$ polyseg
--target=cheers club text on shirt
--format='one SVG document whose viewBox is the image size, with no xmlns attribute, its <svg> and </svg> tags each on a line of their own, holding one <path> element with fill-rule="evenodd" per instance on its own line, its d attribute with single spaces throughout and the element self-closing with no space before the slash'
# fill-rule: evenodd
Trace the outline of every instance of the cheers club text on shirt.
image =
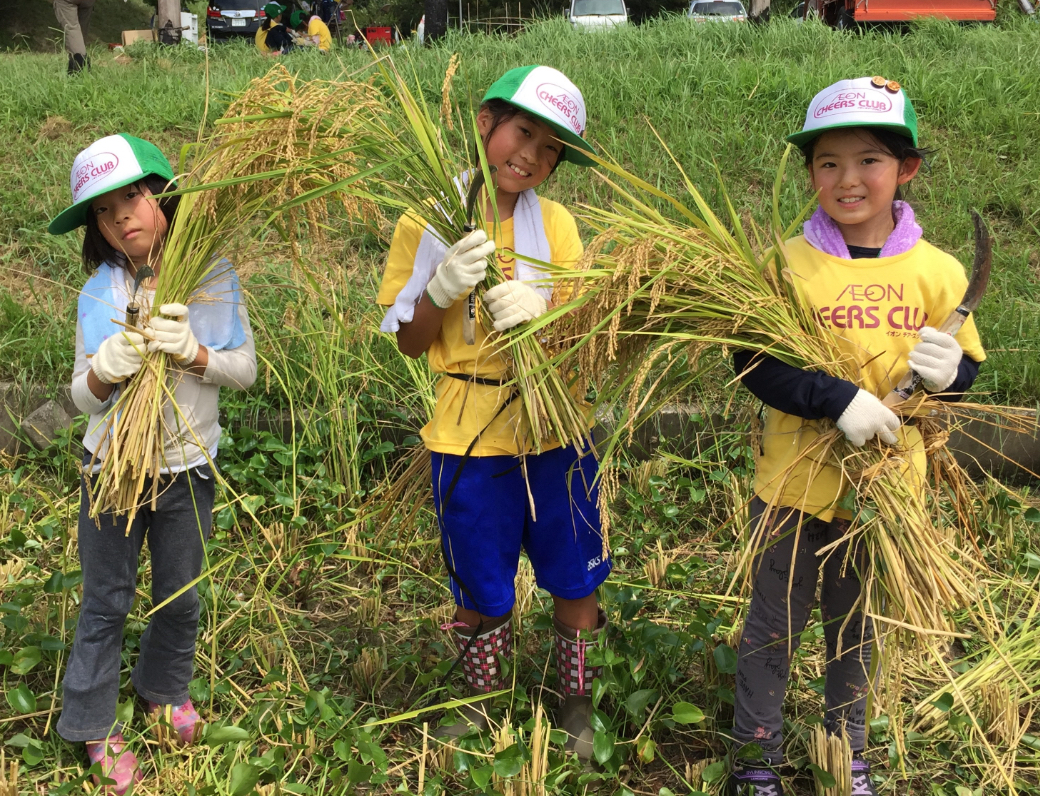
<svg viewBox="0 0 1040 796">
<path fill-rule="evenodd" d="M 904 286 L 874 284 L 870 285 L 851 284 L 846 286 L 836 298 L 833 305 L 817 307 L 816 314 L 820 320 L 831 328 L 844 329 L 876 329 L 885 324 L 887 329 L 917 331 L 927 324 L 928 314 L 923 308 L 904 303 Z"/>
</svg>

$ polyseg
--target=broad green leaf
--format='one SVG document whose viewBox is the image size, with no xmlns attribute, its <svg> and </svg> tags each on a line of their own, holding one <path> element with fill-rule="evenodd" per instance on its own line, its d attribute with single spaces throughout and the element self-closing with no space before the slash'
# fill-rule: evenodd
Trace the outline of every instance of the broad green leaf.
<svg viewBox="0 0 1040 796">
<path fill-rule="evenodd" d="M 244 796 L 252 791 L 259 778 L 260 772 L 258 768 L 248 763 L 239 763 L 234 766 L 231 771 L 229 786 L 230 786 L 230 796 Z"/>
<path fill-rule="evenodd" d="M 45 756 L 41 747 L 39 746 L 37 741 L 33 740 L 32 742 L 24 747 L 22 751 L 22 758 L 29 767 L 34 767 L 43 761 Z"/>
<path fill-rule="evenodd" d="M 762 758 L 763 754 L 762 747 L 757 743 L 752 742 L 741 747 L 736 754 L 737 759 L 748 760 L 758 760 Z"/>
<path fill-rule="evenodd" d="M 642 719 L 649 702 L 655 699 L 658 692 L 654 689 L 643 689 L 634 692 L 628 696 L 625 702 L 626 709 L 635 719 Z"/>
<path fill-rule="evenodd" d="M 727 645 L 723 644 L 715 648 L 713 655 L 718 671 L 723 674 L 735 674 L 737 667 L 737 655 L 735 651 Z"/>
<path fill-rule="evenodd" d="M 333 743 L 333 750 L 340 759 L 344 761 L 350 761 L 351 757 L 352 757 L 350 744 L 343 740 L 338 740 Z"/>
<path fill-rule="evenodd" d="M 937 709 L 945 713 L 950 711 L 953 706 L 954 700 L 953 695 L 948 692 L 943 694 L 936 698 L 932 703 Z"/>
<path fill-rule="evenodd" d="M 233 725 L 225 726 L 207 726 L 204 740 L 207 745 L 217 745 L 227 743 L 238 742 L 247 740 L 251 737 L 249 733 L 246 729 Z"/>
<path fill-rule="evenodd" d="M 518 757 L 514 758 L 500 759 L 497 756 L 493 763 L 493 767 L 496 774 L 503 778 L 507 778 L 515 776 L 521 771 L 523 764 L 522 759 Z"/>
<path fill-rule="evenodd" d="M 637 754 L 641 762 L 646 763 L 650 763 L 655 759 L 656 745 L 652 738 L 644 735 L 640 737 L 637 743 Z"/>
<path fill-rule="evenodd" d="M 133 698 L 129 698 L 124 701 L 117 703 L 116 714 L 117 719 L 125 724 L 132 721 L 133 715 L 134 702 Z"/>
<path fill-rule="evenodd" d="M 681 724 L 693 724 L 702 722 L 705 718 L 702 710 L 688 702 L 680 701 L 675 704 L 672 709 L 672 717 L 675 722 Z"/>
<path fill-rule="evenodd" d="M 37 703 L 35 695 L 31 692 L 26 684 L 22 683 L 15 688 L 8 690 L 6 696 L 8 704 L 19 714 L 29 714 L 35 712 L 37 707 Z"/>
<path fill-rule="evenodd" d="M 348 765 L 348 779 L 351 784 L 358 784 L 368 782 L 374 770 L 372 766 L 363 764 L 355 760 L 351 760 Z"/>
<path fill-rule="evenodd" d="M 16 652 L 10 667 L 12 672 L 18 675 L 25 675 L 41 661 L 42 655 L 40 648 L 35 646 L 25 647 Z"/>
<path fill-rule="evenodd" d="M 869 723 L 870 732 L 876 734 L 883 734 L 889 729 L 890 720 L 887 714 L 873 719 Z"/>
<path fill-rule="evenodd" d="M 596 761 L 602 765 L 609 761 L 614 752 L 615 740 L 611 734 L 601 731 L 596 731 L 594 735 L 593 746 L 593 750 Z"/>
<path fill-rule="evenodd" d="M 807 767 L 813 774 L 821 786 L 825 788 L 833 788 L 836 784 L 836 780 L 834 776 L 816 764 L 810 763 Z"/>
<path fill-rule="evenodd" d="M 470 773 L 475 785 L 481 790 L 486 790 L 494 770 L 492 766 L 488 765 L 476 769 L 472 769 Z"/>
<path fill-rule="evenodd" d="M 720 780 L 726 775 L 726 765 L 724 761 L 716 761 L 705 768 L 701 776 L 703 782 L 712 783 Z"/>
<path fill-rule="evenodd" d="M 44 585 L 43 590 L 46 593 L 50 594 L 59 593 L 63 588 L 64 573 L 60 571 L 54 571 Z"/>
</svg>

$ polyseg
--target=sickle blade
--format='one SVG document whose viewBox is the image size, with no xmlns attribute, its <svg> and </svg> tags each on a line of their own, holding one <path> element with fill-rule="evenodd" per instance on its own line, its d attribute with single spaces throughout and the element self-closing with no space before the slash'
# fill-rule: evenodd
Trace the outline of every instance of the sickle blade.
<svg viewBox="0 0 1040 796">
<path fill-rule="evenodd" d="M 466 231 L 472 231 L 476 228 L 473 222 L 476 205 L 479 197 L 479 193 L 485 184 L 485 172 L 481 169 L 477 170 L 470 183 L 467 194 L 466 203 L 466 207 L 467 219 L 464 227 Z M 489 170 L 492 177 L 497 170 L 497 166 L 490 166 Z"/>
<path fill-rule="evenodd" d="M 959 308 L 969 312 L 974 311 L 978 306 L 986 290 L 991 273 L 992 255 L 992 241 L 985 225 L 978 213 L 971 211 L 974 224 L 975 236 L 975 255 L 969 283 Z"/>
</svg>

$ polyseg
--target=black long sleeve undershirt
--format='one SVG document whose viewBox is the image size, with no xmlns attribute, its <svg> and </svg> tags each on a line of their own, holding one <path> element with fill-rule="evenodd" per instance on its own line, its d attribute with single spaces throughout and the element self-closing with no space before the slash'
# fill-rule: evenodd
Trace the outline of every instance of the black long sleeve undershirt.
<svg viewBox="0 0 1040 796">
<path fill-rule="evenodd" d="M 768 406 L 788 414 L 808 419 L 829 418 L 836 422 L 857 393 L 858 387 L 849 381 L 817 371 L 805 370 L 787 364 L 769 355 L 747 351 L 738 351 L 733 356 L 735 373 L 752 394 Z M 947 401 L 956 401 L 971 387 L 978 375 L 979 364 L 966 355 L 961 358 L 955 380 L 938 398 Z"/>
</svg>

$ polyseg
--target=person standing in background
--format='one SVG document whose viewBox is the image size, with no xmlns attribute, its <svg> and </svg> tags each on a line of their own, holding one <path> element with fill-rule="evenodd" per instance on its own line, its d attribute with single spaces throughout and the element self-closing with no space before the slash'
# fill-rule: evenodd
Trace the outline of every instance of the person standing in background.
<svg viewBox="0 0 1040 796">
<path fill-rule="evenodd" d="M 69 53 L 68 66 L 68 73 L 72 74 L 80 71 L 88 66 L 86 55 L 86 38 L 90 16 L 95 0 L 54 0 L 53 5 L 56 17 L 64 32 L 65 49 Z"/>
</svg>

